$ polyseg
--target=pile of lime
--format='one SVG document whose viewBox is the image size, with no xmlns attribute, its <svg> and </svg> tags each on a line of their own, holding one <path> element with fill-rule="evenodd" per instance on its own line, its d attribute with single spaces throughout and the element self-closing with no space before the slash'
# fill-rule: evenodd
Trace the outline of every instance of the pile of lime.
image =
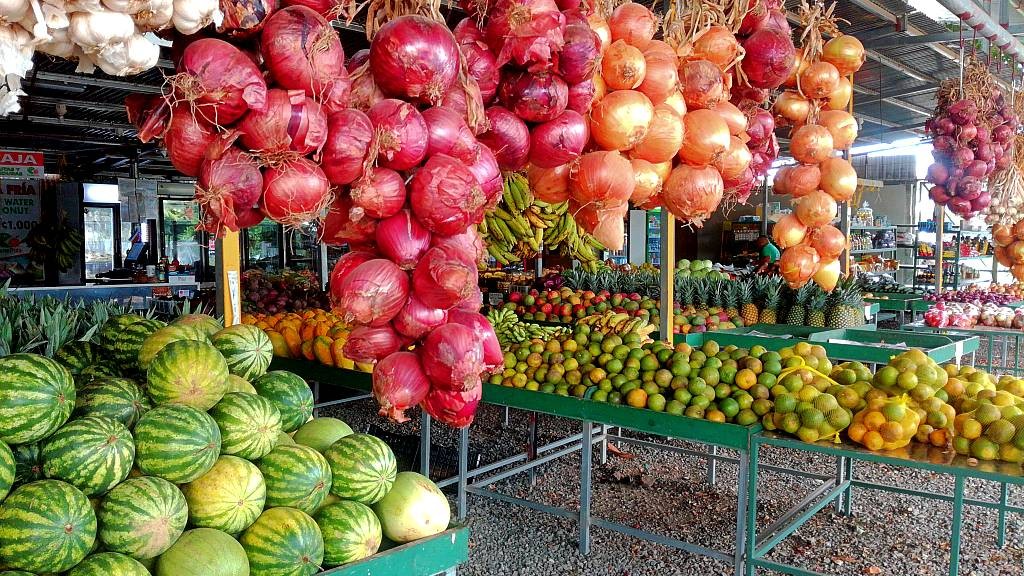
<svg viewBox="0 0 1024 576">
<path fill-rule="evenodd" d="M 949 375 L 931 358 L 919 349 L 910 349 L 890 359 L 889 363 L 876 372 L 872 382 L 874 387 L 884 391 L 893 396 L 907 395 L 918 402 L 922 402 L 928 398 L 938 396 L 944 401 L 949 398 L 944 390 Z"/>
</svg>

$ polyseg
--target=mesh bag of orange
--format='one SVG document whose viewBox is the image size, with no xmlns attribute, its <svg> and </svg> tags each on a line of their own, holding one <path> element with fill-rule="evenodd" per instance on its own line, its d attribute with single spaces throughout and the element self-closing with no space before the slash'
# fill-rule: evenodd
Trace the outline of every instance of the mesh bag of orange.
<svg viewBox="0 0 1024 576">
<path fill-rule="evenodd" d="M 893 450 L 906 446 L 915 436 L 921 421 L 920 415 L 910 404 L 909 398 L 905 395 L 896 397 L 871 399 L 865 408 L 856 414 L 847 432 L 851 440 L 860 444 L 873 451 L 882 450 Z"/>
</svg>

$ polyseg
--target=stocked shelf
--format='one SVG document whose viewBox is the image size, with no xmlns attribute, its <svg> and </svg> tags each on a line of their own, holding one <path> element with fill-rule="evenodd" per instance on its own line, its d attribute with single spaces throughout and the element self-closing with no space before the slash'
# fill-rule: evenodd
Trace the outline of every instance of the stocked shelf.
<svg viewBox="0 0 1024 576">
<path fill-rule="evenodd" d="M 850 253 L 851 255 L 866 254 L 874 254 L 895 252 L 897 248 L 873 248 L 871 249 L 867 249 L 851 250 Z"/>
</svg>

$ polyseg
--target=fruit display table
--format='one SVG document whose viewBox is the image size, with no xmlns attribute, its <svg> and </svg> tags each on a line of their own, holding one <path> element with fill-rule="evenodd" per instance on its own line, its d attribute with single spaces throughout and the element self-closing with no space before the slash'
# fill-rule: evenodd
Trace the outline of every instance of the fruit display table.
<svg viewBox="0 0 1024 576">
<path fill-rule="evenodd" d="M 914 311 L 913 307 L 916 302 L 923 300 L 923 295 L 915 294 L 889 293 L 878 292 L 869 297 L 864 298 L 865 302 L 869 304 L 878 304 L 880 312 L 892 313 L 888 318 L 897 317 L 901 323 L 906 321 L 907 314 L 913 315 Z"/>
<path fill-rule="evenodd" d="M 958 575 L 961 532 L 965 505 L 994 509 L 998 514 L 997 544 L 1001 547 L 1005 544 L 1007 513 L 1024 514 L 1024 507 L 1010 505 L 1008 485 L 1024 485 L 1024 471 L 1019 464 L 1000 462 L 977 462 L 949 451 L 913 442 L 905 448 L 893 451 L 873 452 L 844 443 L 836 444 L 829 442 L 806 443 L 794 438 L 765 432 L 753 436 L 750 450 L 747 532 L 746 540 L 746 576 L 754 576 L 758 568 L 800 576 L 823 576 L 820 572 L 767 560 L 768 556 L 775 547 L 799 529 L 809 519 L 832 503 L 841 514 L 850 515 L 853 505 L 853 488 L 880 490 L 899 495 L 914 496 L 952 503 L 949 575 Z M 829 478 L 772 523 L 758 531 L 757 521 L 758 481 L 760 449 L 765 446 L 804 451 L 836 459 L 840 475 L 838 479 Z M 854 466 L 858 462 L 867 462 L 920 470 L 953 477 L 953 494 L 936 493 L 856 479 Z M 976 479 L 1000 483 L 1000 501 L 978 500 L 965 495 L 966 479 Z M 934 506 L 930 511 L 936 512 L 942 509 Z"/>
<path fill-rule="evenodd" d="M 905 324 L 901 327 L 904 331 L 925 332 L 950 336 L 958 334 L 977 337 L 979 341 L 986 344 L 985 363 L 974 363 L 977 368 L 992 372 L 1003 374 L 1024 375 L 1024 358 L 1021 358 L 1021 345 L 1024 338 L 1024 330 L 977 326 L 973 328 L 947 327 L 934 327 L 928 326 L 922 321 Z"/>
<path fill-rule="evenodd" d="M 374 574 L 400 574 L 404 576 L 431 576 L 437 574 L 455 574 L 456 567 L 468 560 L 469 529 L 464 527 L 454 527 L 439 534 L 380 552 L 366 559 L 322 572 L 319 576 L 364 576 Z"/>
</svg>

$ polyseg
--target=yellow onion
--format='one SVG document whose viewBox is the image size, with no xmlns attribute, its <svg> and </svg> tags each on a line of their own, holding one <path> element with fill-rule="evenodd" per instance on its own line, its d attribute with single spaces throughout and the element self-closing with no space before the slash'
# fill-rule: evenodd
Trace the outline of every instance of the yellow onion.
<svg viewBox="0 0 1024 576">
<path fill-rule="evenodd" d="M 825 292 L 830 292 L 837 286 L 841 273 L 840 262 L 836 259 L 819 265 L 819 270 L 813 275 L 813 279 Z"/>
<path fill-rule="evenodd" d="M 608 21 L 613 41 L 622 40 L 642 50 L 650 43 L 658 28 L 658 18 L 648 9 L 639 3 L 627 2 L 615 7 Z"/>
<path fill-rule="evenodd" d="M 859 127 L 855 118 L 850 114 L 844 110 L 825 110 L 820 113 L 818 119 L 818 124 L 825 126 L 833 137 L 833 147 L 837 150 L 846 150 L 850 148 L 856 139 L 859 131 Z"/>
<path fill-rule="evenodd" d="M 584 206 L 591 205 L 598 210 L 607 207 L 615 207 L 623 204 L 631 197 L 635 184 L 633 170 L 629 160 L 616 151 L 595 151 L 582 155 L 570 175 L 569 191 L 572 199 Z"/>
<path fill-rule="evenodd" d="M 641 51 L 637 48 L 628 44 L 622 40 L 616 40 L 604 54 L 601 64 L 601 74 L 608 87 L 614 90 L 630 90 L 640 86 L 644 79 L 646 72 L 646 61 Z"/>
<path fill-rule="evenodd" d="M 819 61 L 809 64 L 805 70 L 800 74 L 800 90 L 807 98 L 814 99 L 820 99 L 829 97 L 838 86 L 840 76 L 837 69 L 831 63 Z"/>
<path fill-rule="evenodd" d="M 684 224 L 691 224 L 696 227 L 701 228 L 704 221 L 718 208 L 724 193 L 724 184 L 720 173 L 711 166 L 698 167 L 682 164 L 674 169 L 665 183 L 661 196 L 664 204 L 669 211 Z"/>
<path fill-rule="evenodd" d="M 648 58 L 655 54 L 662 55 L 674 59 L 678 59 L 675 50 L 666 42 L 659 40 L 651 40 L 643 50 L 644 58 Z"/>
<path fill-rule="evenodd" d="M 541 168 L 531 164 L 527 168 L 527 175 L 531 191 L 538 200 L 550 203 L 558 203 L 566 201 L 569 196 L 569 182 L 570 164 L 566 164 L 553 168 Z"/>
<path fill-rule="evenodd" d="M 779 266 L 780 272 L 790 287 L 795 289 L 803 286 L 812 278 L 819 268 L 820 258 L 814 248 L 805 243 L 802 243 L 784 250 L 779 260 Z"/>
<path fill-rule="evenodd" d="M 714 64 L 723 72 L 736 61 L 740 46 L 733 32 L 725 26 L 716 25 L 708 28 L 692 43 L 692 58 L 707 60 Z"/>
<path fill-rule="evenodd" d="M 803 54 L 803 49 L 797 49 L 795 54 L 794 65 L 791 73 L 784 83 L 782 87 L 793 89 L 795 90 L 798 86 L 798 80 L 799 76 L 807 67 L 808 63 L 804 61 Z"/>
<path fill-rule="evenodd" d="M 647 95 L 654 104 L 660 104 L 679 89 L 679 80 L 677 66 L 677 61 L 674 55 L 666 56 L 659 52 L 645 53 L 646 71 L 643 81 L 636 89 Z"/>
<path fill-rule="evenodd" d="M 721 101 L 728 100 L 728 94 L 725 90 L 722 73 L 714 64 L 706 60 L 690 60 L 681 65 L 679 69 L 679 80 L 682 85 L 682 93 L 688 109 L 714 108 Z"/>
<path fill-rule="evenodd" d="M 790 192 L 789 176 L 794 166 L 782 166 L 777 172 L 773 180 L 773 193 L 777 195 L 788 195 Z"/>
<path fill-rule="evenodd" d="M 672 160 L 667 161 L 659 163 L 652 163 L 653 168 L 663 183 L 667 180 L 673 168 L 673 164 Z"/>
<path fill-rule="evenodd" d="M 608 91 L 607 85 L 600 74 L 595 74 L 593 78 L 594 91 L 594 95 L 592 100 L 592 104 L 596 104 L 607 95 Z"/>
<path fill-rule="evenodd" d="M 839 257 L 848 246 L 848 242 L 842 231 L 832 225 L 827 224 L 814 231 L 811 235 L 811 244 L 824 262 L 834 260 Z"/>
<path fill-rule="evenodd" d="M 687 107 L 685 101 L 681 92 L 677 90 L 666 99 L 663 103 L 672 107 L 680 117 L 684 116 L 687 112 Z"/>
<path fill-rule="evenodd" d="M 733 136 L 738 136 L 746 133 L 748 122 L 747 116 L 742 111 L 729 101 L 722 101 L 712 109 L 717 113 L 725 120 Z"/>
<path fill-rule="evenodd" d="M 654 117 L 654 107 L 646 95 L 634 90 L 617 90 L 607 94 L 604 98 L 594 105 L 591 115 L 591 134 L 598 145 L 607 150 L 628 150 L 644 139 Z"/>
<path fill-rule="evenodd" d="M 732 136 L 730 140 L 730 146 L 714 165 L 722 175 L 723 180 L 735 180 L 739 178 L 749 166 L 752 160 L 752 154 L 746 144 L 738 137 Z"/>
<path fill-rule="evenodd" d="M 820 165 L 820 188 L 838 202 L 846 202 L 852 199 L 856 191 L 857 183 L 857 173 L 851 163 L 844 158 L 832 157 L 823 161 Z"/>
<path fill-rule="evenodd" d="M 865 61 L 865 50 L 863 45 L 856 37 L 849 35 L 842 35 L 834 38 L 825 44 L 822 53 L 822 60 L 835 66 L 841 76 L 847 76 L 859 70 Z"/>
<path fill-rule="evenodd" d="M 635 206 L 644 206 L 653 198 L 659 195 L 662 189 L 663 181 L 655 167 L 652 163 L 642 159 L 634 158 L 630 160 L 633 169 L 634 177 L 636 184 L 631 195 L 630 200 Z"/>
<path fill-rule="evenodd" d="M 807 229 L 794 214 L 786 214 L 773 226 L 772 236 L 777 246 L 781 249 L 785 249 L 799 244 L 804 241 L 807 234 Z"/>
<path fill-rule="evenodd" d="M 587 21 L 590 27 L 597 35 L 600 40 L 601 48 L 603 54 L 611 44 L 611 31 L 608 21 L 601 15 L 599 11 L 595 10 L 587 16 Z"/>
<path fill-rule="evenodd" d="M 1016 280 L 1020 281 L 1024 281 L 1024 264 L 1020 263 L 1016 263 L 1011 266 L 1011 273 Z"/>
<path fill-rule="evenodd" d="M 797 201 L 795 212 L 797 216 L 804 225 L 810 228 L 818 228 L 827 224 L 833 221 L 837 215 L 838 208 L 835 200 L 825 192 L 819 190 L 811 192 Z"/>
<path fill-rule="evenodd" d="M 1013 261 L 1017 264 L 1024 263 L 1024 241 L 1018 240 L 1012 243 L 1007 247 L 1007 251 Z"/>
<path fill-rule="evenodd" d="M 848 78 L 842 77 L 835 90 L 829 95 L 829 99 L 827 103 L 827 108 L 831 110 L 846 110 L 848 107 L 853 95 L 852 84 Z"/>
<path fill-rule="evenodd" d="M 1007 246 L 1002 246 L 996 245 L 994 253 L 995 258 L 1002 266 L 1009 267 L 1013 266 L 1014 262 L 1010 254 Z"/>
<path fill-rule="evenodd" d="M 1024 218 L 1015 223 L 1012 230 L 1014 237 L 1018 240 L 1024 241 Z"/>
<path fill-rule="evenodd" d="M 828 129 L 819 125 L 805 125 L 794 130 L 791 136 L 790 149 L 793 158 L 800 162 L 810 164 L 816 164 L 831 156 L 833 152 L 833 138 Z"/>
<path fill-rule="evenodd" d="M 799 198 L 819 189 L 822 177 L 822 172 L 818 165 L 808 164 L 797 164 L 787 173 L 786 186 L 787 191 L 795 198 Z"/>
<path fill-rule="evenodd" d="M 992 227 L 992 235 L 994 243 L 998 246 L 1007 246 L 1014 241 L 1014 237 L 1012 228 L 1005 224 L 997 224 Z"/>
<path fill-rule="evenodd" d="M 654 107 L 654 116 L 647 133 L 643 140 L 637 143 L 629 155 L 633 158 L 638 158 L 654 163 L 669 161 L 677 154 L 683 144 L 684 130 L 683 120 L 669 104 L 660 104 Z"/>
<path fill-rule="evenodd" d="M 773 107 L 775 114 L 785 120 L 790 124 L 796 126 L 800 126 L 806 123 L 810 110 L 810 102 L 796 91 L 786 90 L 776 100 Z"/>
<path fill-rule="evenodd" d="M 683 117 L 684 129 L 684 140 L 679 152 L 680 159 L 689 164 L 700 166 L 708 165 L 716 161 L 729 147 L 731 138 L 728 126 L 723 118 L 714 111 L 705 109 L 691 110 Z"/>
</svg>

